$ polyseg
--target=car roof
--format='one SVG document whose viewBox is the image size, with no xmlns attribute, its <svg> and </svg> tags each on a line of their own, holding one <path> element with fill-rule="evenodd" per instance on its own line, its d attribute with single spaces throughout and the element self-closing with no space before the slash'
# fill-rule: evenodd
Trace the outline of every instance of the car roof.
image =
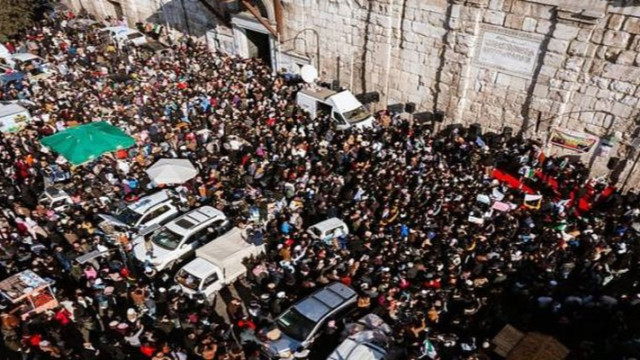
<svg viewBox="0 0 640 360">
<path fill-rule="evenodd" d="M 340 219 L 336 217 L 331 218 L 318 223 L 310 227 L 316 228 L 322 232 L 326 231 L 327 230 L 335 228 L 342 225 L 346 226 L 346 224 Z"/>
<path fill-rule="evenodd" d="M 21 113 L 29 110 L 17 104 L 9 104 L 7 105 L 0 105 L 0 117 L 3 117 Z"/>
<path fill-rule="evenodd" d="M 326 360 L 380 360 L 384 358 L 386 354 L 385 350 L 367 342 L 359 342 L 347 337 L 331 354 Z"/>
<path fill-rule="evenodd" d="M 165 189 L 156 193 L 141 198 L 134 203 L 128 206 L 128 208 L 135 212 L 139 214 L 143 214 L 151 208 L 165 201 L 169 200 L 169 194 Z"/>
<path fill-rule="evenodd" d="M 42 59 L 38 56 L 30 53 L 16 53 L 11 56 L 12 59 L 22 61 L 27 61 L 37 59 Z"/>
<path fill-rule="evenodd" d="M 187 213 L 168 223 L 166 227 L 172 231 L 180 235 L 184 235 L 208 221 L 218 219 L 226 219 L 226 216 L 221 211 L 209 206 L 203 206 Z"/>
<path fill-rule="evenodd" d="M 328 314 L 341 306 L 356 296 L 355 291 L 349 287 L 341 283 L 337 282 L 317 291 L 308 297 L 297 303 L 294 307 L 295 309 L 306 317 L 315 322 L 319 321 Z"/>
</svg>

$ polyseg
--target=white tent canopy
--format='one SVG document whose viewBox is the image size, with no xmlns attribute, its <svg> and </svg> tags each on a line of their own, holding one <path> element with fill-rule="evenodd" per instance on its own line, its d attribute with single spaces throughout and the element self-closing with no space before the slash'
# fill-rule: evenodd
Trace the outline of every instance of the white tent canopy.
<svg viewBox="0 0 640 360">
<path fill-rule="evenodd" d="M 197 175 L 198 171 L 188 159 L 160 159 L 153 165 L 146 170 L 146 172 L 151 180 L 159 184 L 181 184 L 193 178 Z"/>
</svg>

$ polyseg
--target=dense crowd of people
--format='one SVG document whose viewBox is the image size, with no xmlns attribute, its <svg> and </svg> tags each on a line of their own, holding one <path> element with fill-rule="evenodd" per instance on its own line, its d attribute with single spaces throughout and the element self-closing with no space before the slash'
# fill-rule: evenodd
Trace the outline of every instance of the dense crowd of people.
<svg viewBox="0 0 640 360">
<path fill-rule="evenodd" d="M 622 194 L 590 179 L 584 165 L 544 155 L 542 146 L 534 141 L 496 137 L 491 143 L 467 135 L 463 127 L 436 134 L 428 124 L 384 112 L 378 113 L 373 128 L 337 131 L 327 116 L 312 120 L 295 105 L 295 94 L 302 86 L 254 59 L 242 59 L 208 51 L 203 45 L 187 40 L 171 44 L 171 51 L 155 54 L 132 47 L 101 44 L 93 32 L 72 28 L 62 16 L 53 21 L 44 21 L 7 41 L 7 49 L 38 54 L 56 69 L 50 77 L 28 78 L 0 89 L 1 100 L 25 99 L 35 103 L 32 122 L 19 132 L 0 134 L 0 165 L 4 173 L 0 196 L 0 280 L 28 268 L 51 282 L 61 306 L 22 319 L 7 300 L 0 300 L 3 354 L 16 359 L 260 359 L 261 329 L 294 302 L 331 282 L 341 282 L 358 291 L 356 318 L 369 313 L 379 314 L 394 330 L 388 348 L 389 358 L 427 358 L 424 347 L 427 338 L 442 359 L 482 359 L 491 355 L 491 338 L 508 322 L 521 329 L 549 332 L 572 347 L 572 358 L 631 359 L 640 352 L 638 264 L 640 258 L 635 224 L 640 212 L 636 193 Z M 160 158 L 190 158 L 200 175 L 180 187 L 184 209 L 213 204 L 268 249 L 266 256 L 248 261 L 248 277 L 236 285 L 249 289 L 250 299 L 232 298 L 222 317 L 206 299 L 191 299 L 180 292 L 170 275 L 137 268 L 125 235 L 117 239 L 124 250 L 80 264 L 75 258 L 113 244 L 98 226 L 100 213 L 111 213 L 163 186 L 150 181 L 144 170 Z M 39 139 L 76 125 L 98 120 L 107 121 L 135 137 L 136 145 L 76 167 L 40 145 Z M 75 204 L 59 212 L 37 202 L 52 165 L 71 175 L 63 183 Z M 350 231 L 331 244 L 310 240 L 306 227 L 334 216 L 346 221 Z M 309 351 L 295 351 L 298 358 L 322 358 L 339 343 L 346 318 L 331 323 Z M 493 178 L 493 169 L 511 170 L 516 179 L 538 171 L 526 184 L 544 195 L 539 207 L 526 204 L 524 186 L 511 186 Z M 225 148 L 225 140 L 233 134 L 247 141 L 239 150 Z M 577 207 L 582 198 L 589 206 Z"/>
</svg>

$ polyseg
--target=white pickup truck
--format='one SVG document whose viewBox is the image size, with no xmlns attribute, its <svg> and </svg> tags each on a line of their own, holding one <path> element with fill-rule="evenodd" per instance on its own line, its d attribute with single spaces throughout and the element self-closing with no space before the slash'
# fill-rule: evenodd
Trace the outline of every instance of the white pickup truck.
<svg viewBox="0 0 640 360">
<path fill-rule="evenodd" d="M 264 245 L 256 246 L 246 241 L 241 230 L 235 227 L 228 232 L 196 250 L 196 258 L 182 267 L 176 274 L 175 279 L 185 293 L 191 296 L 197 293 L 203 294 L 207 299 L 211 299 L 220 290 L 225 286 L 231 284 L 246 274 L 247 270 L 243 263 L 245 259 L 265 252 Z"/>
</svg>

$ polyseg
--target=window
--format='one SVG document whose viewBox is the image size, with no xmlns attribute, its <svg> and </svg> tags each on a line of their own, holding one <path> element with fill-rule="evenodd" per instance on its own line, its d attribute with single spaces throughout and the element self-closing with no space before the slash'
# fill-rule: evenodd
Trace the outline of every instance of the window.
<svg viewBox="0 0 640 360">
<path fill-rule="evenodd" d="M 141 222 L 141 224 L 143 224 L 147 223 L 164 214 L 169 210 L 169 206 L 168 205 L 164 205 L 152 211 L 146 215 L 145 216 Z"/>
<path fill-rule="evenodd" d="M 153 243 L 161 247 L 171 250 L 173 250 L 177 248 L 182 238 L 181 236 L 173 232 L 167 228 L 162 228 L 164 229 L 154 235 L 152 239 Z"/>
<path fill-rule="evenodd" d="M 316 104 L 316 110 L 317 108 L 316 115 L 318 117 L 320 117 L 331 114 L 332 108 L 330 105 L 317 101 Z"/>
<path fill-rule="evenodd" d="M 345 306 L 333 314 L 332 314 L 331 318 L 332 318 L 336 320 L 340 320 L 347 317 L 353 313 L 358 309 L 354 307 L 353 308 L 353 304 L 349 304 L 351 305 Z"/>
<path fill-rule="evenodd" d="M 318 228 L 314 227 L 313 227 L 309 229 L 311 230 L 311 231 L 315 236 L 320 237 L 322 236 L 322 233 Z"/>
<path fill-rule="evenodd" d="M 370 115 L 369 113 L 364 106 L 361 106 L 357 108 L 346 113 L 345 115 L 349 122 L 353 124 L 364 120 L 368 118 Z"/>
<path fill-rule="evenodd" d="M 337 112 L 334 111 L 333 114 L 333 118 L 340 124 L 344 124 L 345 122 L 345 121 L 341 114 Z"/>
<path fill-rule="evenodd" d="M 216 220 L 211 224 L 210 228 L 214 229 L 215 232 L 219 232 L 220 229 L 221 231 L 221 227 L 224 222 L 224 220 Z"/>
<path fill-rule="evenodd" d="M 196 242 L 200 243 L 204 243 L 207 239 L 211 238 L 213 233 L 211 229 L 209 228 L 205 228 L 198 231 L 191 235 L 187 242 L 189 244 Z"/>
<path fill-rule="evenodd" d="M 217 273 L 214 273 L 207 278 L 204 283 L 203 288 L 205 288 L 210 285 L 219 280 Z"/>
<path fill-rule="evenodd" d="M 132 33 L 126 36 L 130 40 L 134 40 L 138 38 L 145 38 L 143 37 L 145 36 L 140 33 Z"/>
<path fill-rule="evenodd" d="M 344 230 L 343 232 L 342 227 L 338 227 L 333 229 L 329 232 L 332 236 L 336 237 L 344 235 Z"/>
<path fill-rule="evenodd" d="M 175 222 L 175 224 L 183 228 L 184 229 L 191 229 L 195 224 L 187 219 L 185 218 L 184 218 Z"/>
<path fill-rule="evenodd" d="M 192 290 L 197 290 L 198 284 L 200 283 L 200 279 L 190 274 L 182 268 L 178 273 L 176 278 L 179 283 L 188 288 Z"/>
<path fill-rule="evenodd" d="M 136 222 L 140 219 L 141 216 L 142 215 L 127 207 L 119 213 L 116 217 L 117 219 L 127 225 L 132 227 L 135 226 Z"/>
<path fill-rule="evenodd" d="M 313 330 L 316 324 L 316 323 L 301 314 L 295 307 L 292 307 L 284 314 L 277 321 L 278 326 L 281 331 L 290 337 L 301 342 L 306 340 Z"/>
</svg>

